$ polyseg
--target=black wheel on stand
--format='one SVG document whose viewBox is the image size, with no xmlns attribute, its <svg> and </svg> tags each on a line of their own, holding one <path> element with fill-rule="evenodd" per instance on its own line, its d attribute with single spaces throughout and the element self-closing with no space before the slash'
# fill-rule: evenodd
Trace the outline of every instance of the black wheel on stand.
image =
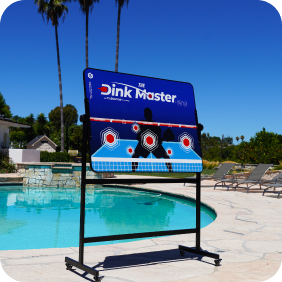
<svg viewBox="0 0 282 282">
<path fill-rule="evenodd" d="M 66 268 L 67 270 L 71 270 L 72 269 L 72 265 L 68 263 L 66 263 Z"/>
<path fill-rule="evenodd" d="M 215 264 L 215 266 L 220 266 L 221 259 L 216 259 L 218 260 L 214 260 Z"/>
</svg>

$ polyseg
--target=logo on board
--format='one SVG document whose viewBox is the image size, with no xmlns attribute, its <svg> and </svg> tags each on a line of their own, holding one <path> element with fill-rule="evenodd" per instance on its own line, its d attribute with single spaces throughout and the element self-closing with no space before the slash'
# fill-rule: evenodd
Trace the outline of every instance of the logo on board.
<svg viewBox="0 0 282 282">
<path fill-rule="evenodd" d="M 166 94 L 163 92 L 157 93 L 151 92 L 147 92 L 146 89 L 141 89 L 137 87 L 131 85 L 115 82 L 114 82 L 110 85 L 106 84 L 102 84 L 101 88 L 97 88 L 101 91 L 101 95 L 105 95 L 106 96 L 110 95 L 116 97 L 128 98 L 143 99 L 166 102 L 172 103 L 176 103 L 176 100 L 177 96 L 175 95 Z M 139 87 L 144 87 L 145 85 L 146 84 L 140 83 L 139 82 Z"/>
</svg>

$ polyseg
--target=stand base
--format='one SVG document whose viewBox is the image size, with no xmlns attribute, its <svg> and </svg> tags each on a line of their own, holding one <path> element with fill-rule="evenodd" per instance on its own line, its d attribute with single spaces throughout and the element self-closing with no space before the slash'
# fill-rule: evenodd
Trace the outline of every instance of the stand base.
<svg viewBox="0 0 282 282">
<path fill-rule="evenodd" d="M 74 266 L 94 276 L 93 278 L 95 282 L 101 282 L 101 281 L 103 277 L 99 277 L 99 271 L 96 270 L 78 262 L 68 257 L 65 257 L 66 267 L 67 270 L 71 270 L 73 266 Z M 215 266 L 220 266 L 220 263 L 222 259 L 219 258 L 221 257 L 217 254 L 204 251 L 198 250 L 191 248 L 185 246 L 179 245 L 179 248 L 181 256 L 184 256 L 185 252 L 188 252 L 212 258 L 214 258 Z"/>
<path fill-rule="evenodd" d="M 72 266 L 74 266 L 88 273 L 93 275 L 94 276 L 93 278 L 95 282 L 101 282 L 102 278 L 103 277 L 99 277 L 99 271 L 96 270 L 78 262 L 68 257 L 65 257 L 66 267 L 67 270 L 71 270 L 72 268 Z"/>
<path fill-rule="evenodd" d="M 185 252 L 188 252 L 196 254 L 203 256 L 208 256 L 206 257 L 214 258 L 215 266 L 220 266 L 220 263 L 222 259 L 219 258 L 221 257 L 217 254 L 212 253 L 204 251 L 198 250 L 191 248 L 185 246 L 179 245 L 179 248 L 181 256 L 184 256 Z"/>
</svg>

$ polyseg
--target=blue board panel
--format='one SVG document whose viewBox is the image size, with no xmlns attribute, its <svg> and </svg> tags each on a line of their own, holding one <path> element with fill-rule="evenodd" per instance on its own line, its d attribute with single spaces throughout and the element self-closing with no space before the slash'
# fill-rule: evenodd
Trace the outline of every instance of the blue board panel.
<svg viewBox="0 0 282 282">
<path fill-rule="evenodd" d="M 193 88 L 191 84 L 187 83 L 140 76 L 105 71 L 94 69 L 85 69 L 84 74 L 85 97 L 89 102 L 89 109 L 86 103 L 86 111 L 90 116 L 90 120 L 92 137 L 90 141 L 91 163 L 92 169 L 97 172 L 124 171 L 130 172 L 139 171 L 162 172 L 202 172 L 201 148 L 198 142 L 197 133 L 196 111 Z"/>
</svg>

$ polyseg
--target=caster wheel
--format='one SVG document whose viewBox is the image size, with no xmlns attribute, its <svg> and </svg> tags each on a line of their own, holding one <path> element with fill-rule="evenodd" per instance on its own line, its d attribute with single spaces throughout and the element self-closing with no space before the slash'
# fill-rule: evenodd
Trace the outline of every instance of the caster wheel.
<svg viewBox="0 0 282 282">
<path fill-rule="evenodd" d="M 103 277 L 98 277 L 94 276 L 94 278 L 93 278 L 95 282 L 101 282 Z"/>
<path fill-rule="evenodd" d="M 185 252 L 186 251 L 180 250 L 180 255 L 183 256 L 184 256 Z"/>
<path fill-rule="evenodd" d="M 215 264 L 215 266 L 220 266 L 221 259 L 217 259 L 219 260 L 214 260 Z"/>
<path fill-rule="evenodd" d="M 66 268 L 67 270 L 71 270 L 72 269 L 72 265 L 68 263 L 66 263 Z"/>
</svg>

